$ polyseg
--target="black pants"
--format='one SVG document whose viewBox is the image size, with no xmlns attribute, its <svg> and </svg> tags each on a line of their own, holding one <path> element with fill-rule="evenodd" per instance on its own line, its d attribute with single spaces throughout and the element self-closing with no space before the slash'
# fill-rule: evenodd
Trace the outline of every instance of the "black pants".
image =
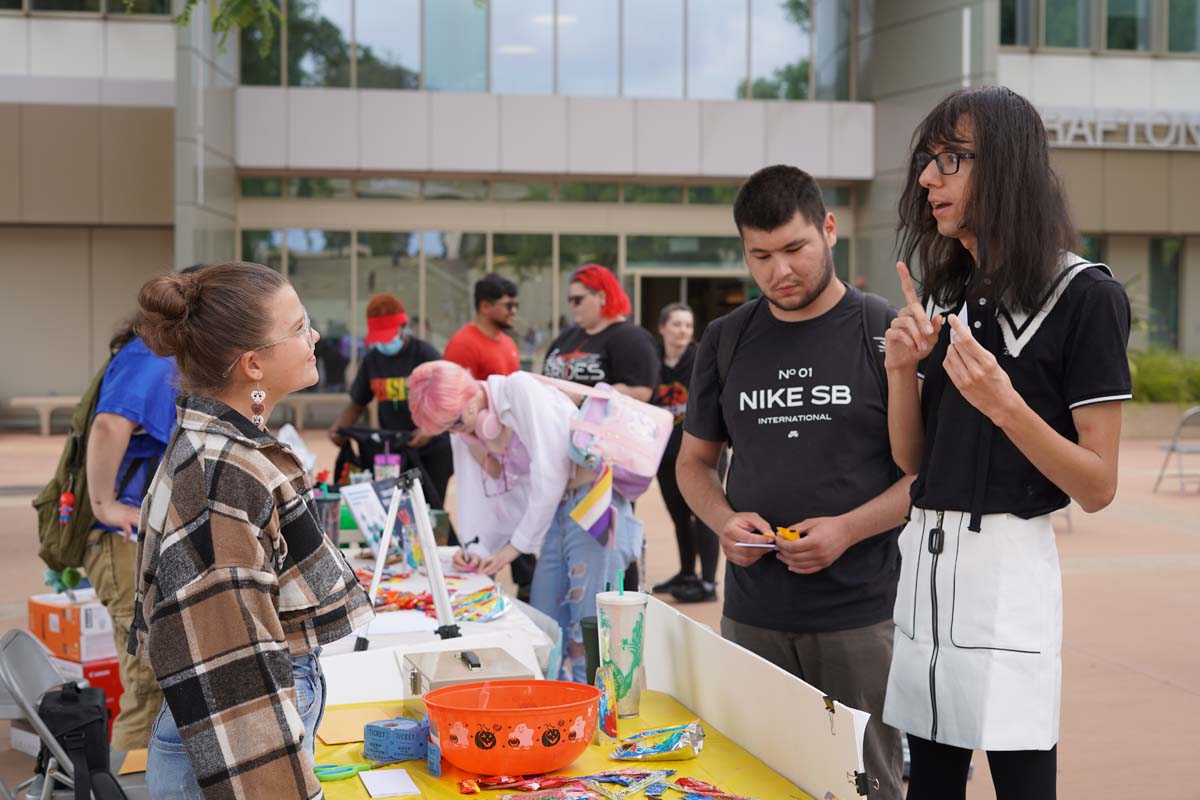
<svg viewBox="0 0 1200 800">
<path fill-rule="evenodd" d="M 665 453 L 657 475 L 660 488 L 665 504 L 674 524 L 681 565 L 680 574 L 694 576 L 697 553 L 700 558 L 702 579 L 711 583 L 715 582 L 720 550 L 720 544 L 717 535 L 693 514 L 680 491 L 675 474 L 675 463 L 678 450 L 669 450 Z M 724 469 L 719 467 L 719 472 L 723 473 Z"/>
<path fill-rule="evenodd" d="M 923 739 L 909 733 L 910 772 L 907 800 L 963 800 L 972 751 Z M 1047 751 L 1030 750 L 1020 751 L 988 751 L 988 760 L 997 800 L 1053 800 L 1056 796 L 1056 768 L 1057 746 Z"/>
</svg>

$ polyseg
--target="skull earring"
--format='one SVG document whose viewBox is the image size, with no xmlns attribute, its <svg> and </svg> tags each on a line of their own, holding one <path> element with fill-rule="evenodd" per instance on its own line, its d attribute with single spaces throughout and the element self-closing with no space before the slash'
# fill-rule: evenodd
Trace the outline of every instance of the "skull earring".
<svg viewBox="0 0 1200 800">
<path fill-rule="evenodd" d="M 251 410 L 253 415 L 251 418 L 251 423 L 260 428 L 265 430 L 265 421 L 263 415 L 265 408 L 264 404 L 266 392 L 258 388 L 250 392 L 251 401 Z"/>
</svg>

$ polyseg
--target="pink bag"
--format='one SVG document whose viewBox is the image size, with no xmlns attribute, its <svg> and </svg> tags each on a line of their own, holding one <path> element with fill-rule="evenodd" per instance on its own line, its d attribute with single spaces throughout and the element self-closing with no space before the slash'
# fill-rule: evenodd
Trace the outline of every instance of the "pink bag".
<svg viewBox="0 0 1200 800">
<path fill-rule="evenodd" d="M 674 418 L 670 411 L 623 395 L 604 382 L 592 387 L 558 379 L 535 376 L 541 382 L 573 396 L 584 397 L 584 402 L 570 424 L 572 432 L 569 447 L 571 461 L 590 469 L 599 469 L 603 463 L 614 466 L 615 489 L 632 502 L 646 490 L 656 474 L 674 425 Z"/>
</svg>

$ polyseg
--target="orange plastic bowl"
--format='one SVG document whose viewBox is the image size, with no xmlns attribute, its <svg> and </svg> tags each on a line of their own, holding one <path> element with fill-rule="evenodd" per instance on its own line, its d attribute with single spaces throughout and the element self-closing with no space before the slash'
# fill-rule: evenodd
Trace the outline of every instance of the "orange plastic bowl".
<svg viewBox="0 0 1200 800">
<path fill-rule="evenodd" d="M 431 735 L 436 737 L 444 757 L 457 768 L 482 775 L 531 775 L 552 772 L 570 764 L 584 752 L 592 736 L 596 722 L 600 691 L 592 686 L 560 681 L 538 680 L 508 680 L 460 684 L 430 691 L 423 696 L 431 724 Z"/>
</svg>

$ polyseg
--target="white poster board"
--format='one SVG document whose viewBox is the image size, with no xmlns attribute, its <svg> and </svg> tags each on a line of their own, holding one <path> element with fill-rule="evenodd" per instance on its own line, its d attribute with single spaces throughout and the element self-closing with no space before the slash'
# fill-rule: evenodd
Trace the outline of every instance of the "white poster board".
<svg viewBox="0 0 1200 800">
<path fill-rule="evenodd" d="M 832 712 L 827 709 L 823 692 L 685 616 L 666 603 L 649 598 L 644 642 L 647 688 L 669 694 L 757 758 L 815 798 L 827 797 L 827 793 L 842 799 L 858 797 L 853 782 L 854 773 L 863 771 L 863 738 L 869 714 L 834 701 Z"/>
</svg>

